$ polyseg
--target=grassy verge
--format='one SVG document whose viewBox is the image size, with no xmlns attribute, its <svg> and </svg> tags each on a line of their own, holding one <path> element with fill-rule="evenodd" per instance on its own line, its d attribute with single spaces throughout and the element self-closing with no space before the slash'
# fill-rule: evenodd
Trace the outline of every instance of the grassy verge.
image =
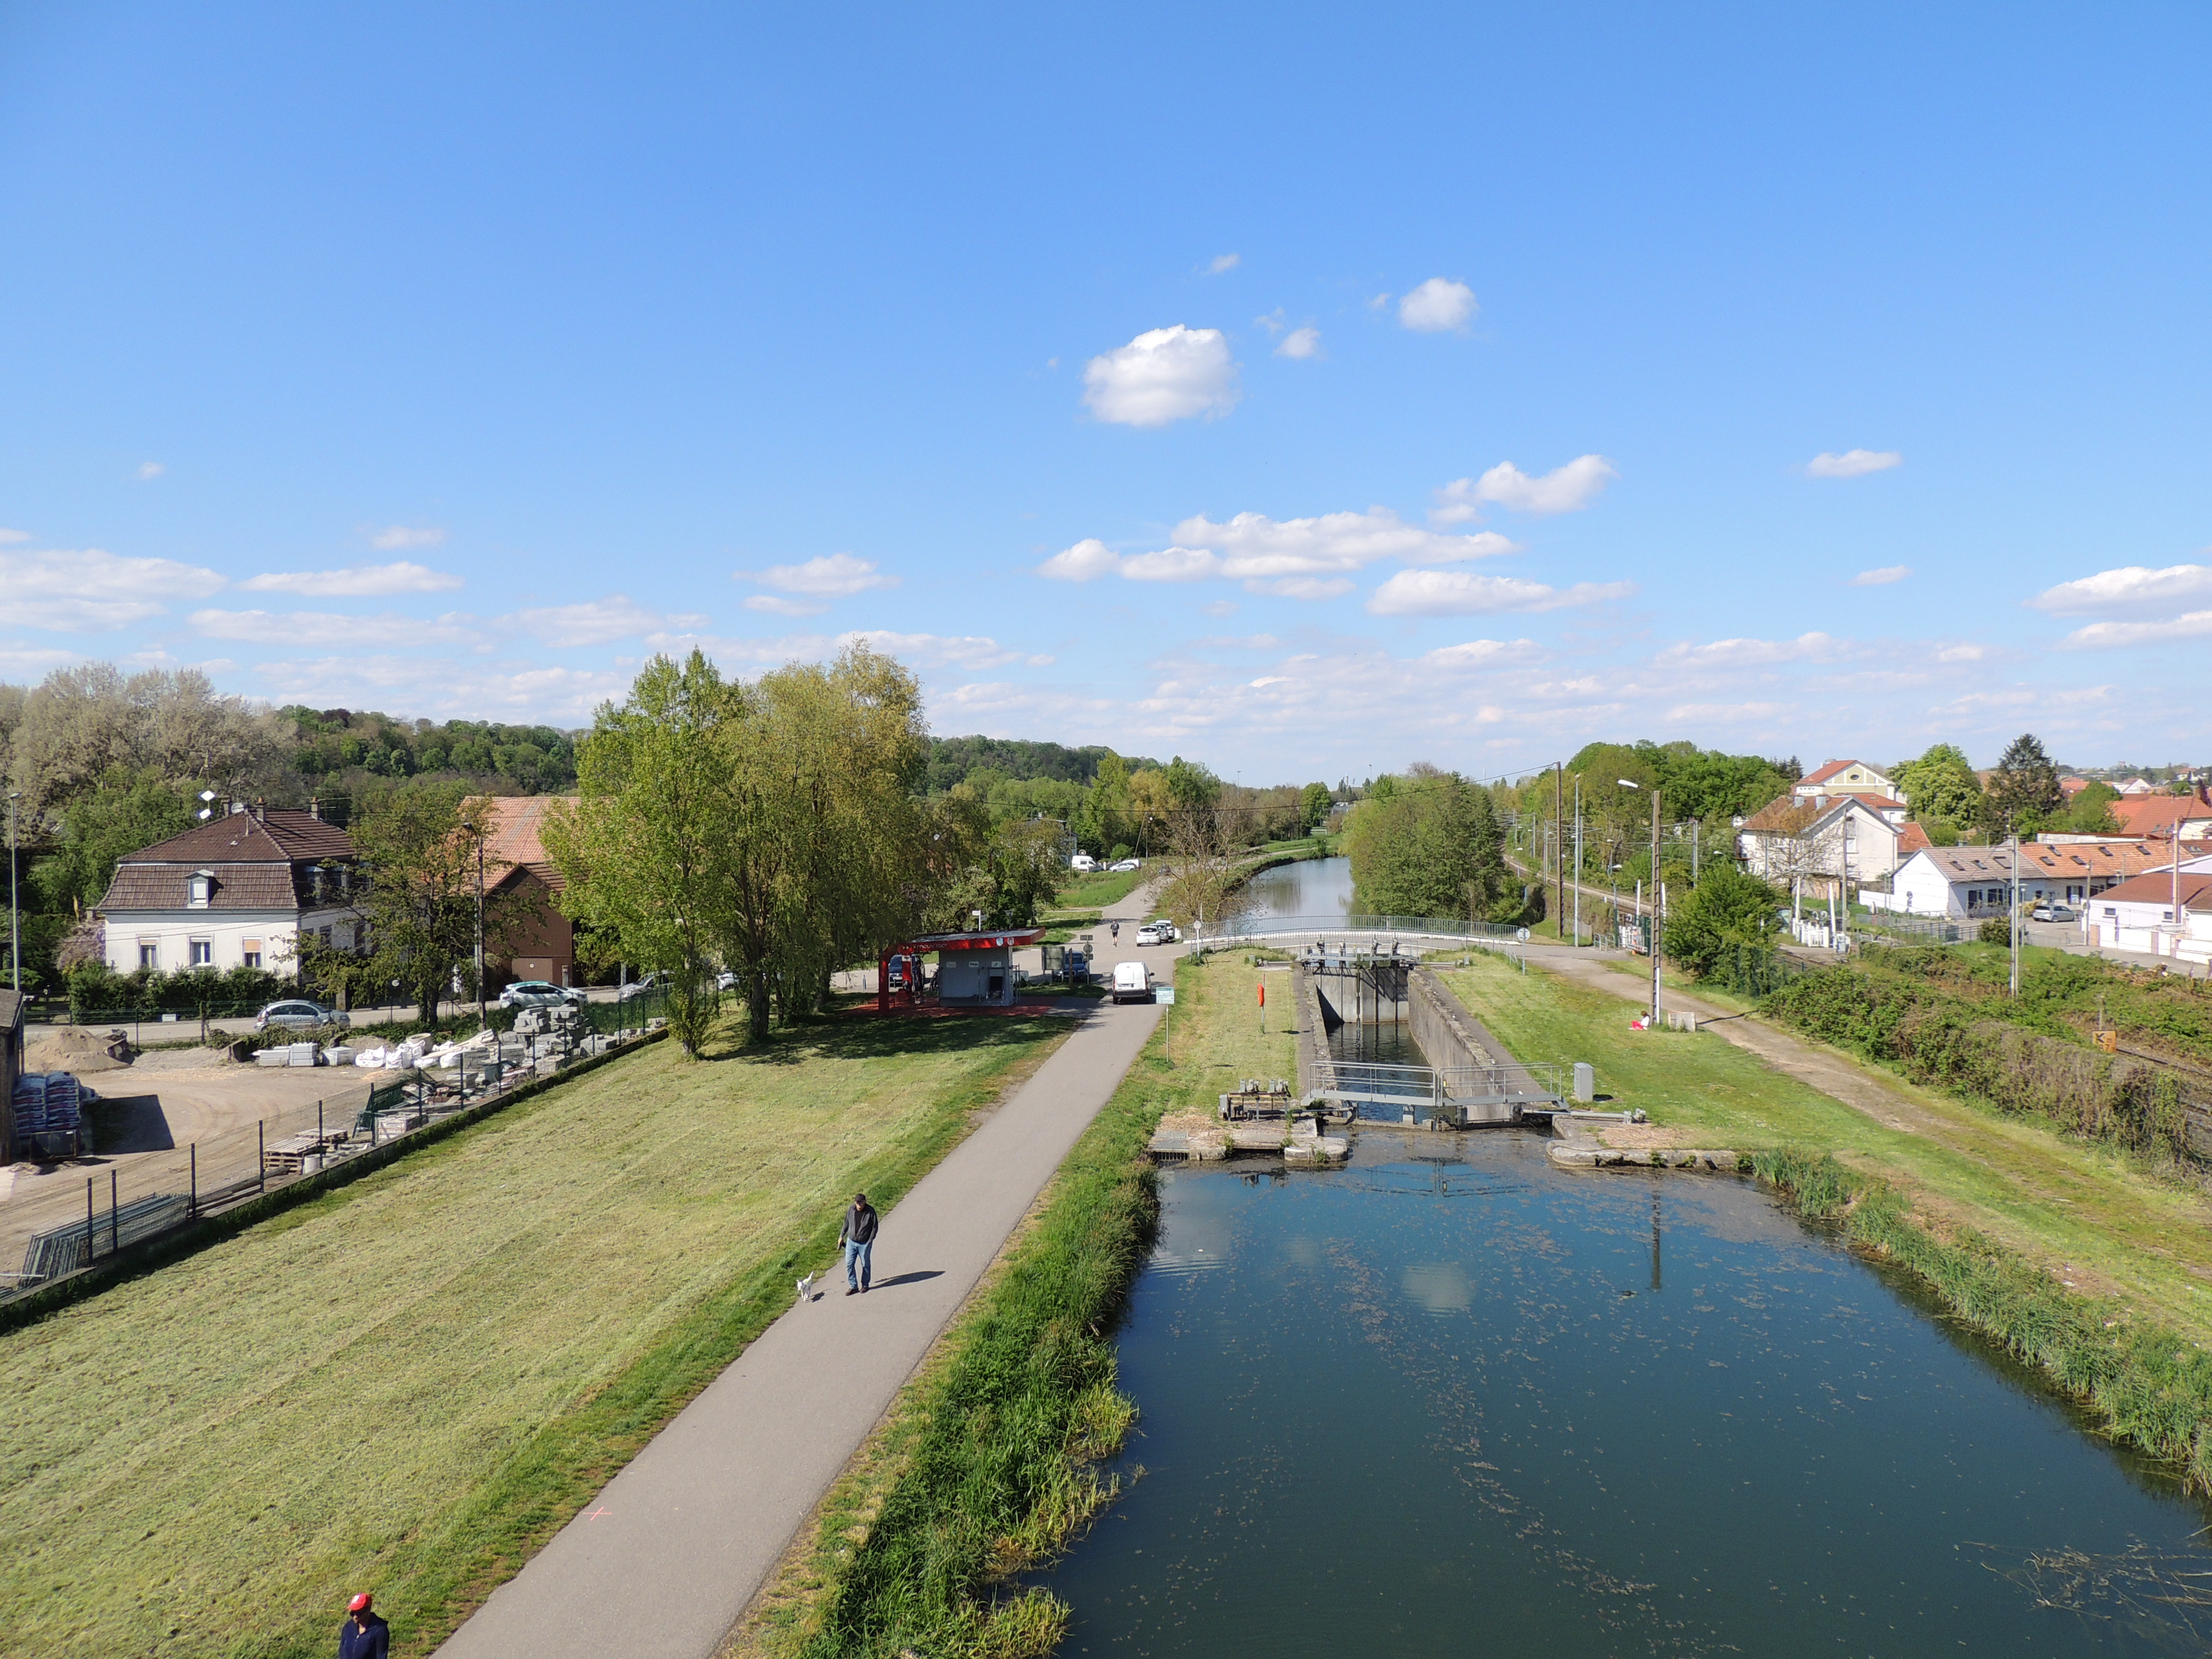
<svg viewBox="0 0 2212 1659">
<path fill-rule="evenodd" d="M 0 1447 L 0 1620 L 11 1654 L 288 1655 L 322 1652 L 345 1595 L 373 1583 L 410 1653 L 428 1652 L 788 1304 L 793 1275 L 830 1257 L 842 1199 L 858 1185 L 893 1200 L 964 1134 L 975 1112 L 1049 1052 L 1062 1021 L 851 1021 L 803 1028 L 757 1050 L 690 1064 L 664 1043 L 539 1096 L 395 1165 L 0 1340 L 10 1428 Z"/>
<path fill-rule="evenodd" d="M 1149 871 L 1141 869 L 1133 872 L 1097 872 L 1076 878 L 1059 890 L 1054 908 L 1060 909 L 1099 909 L 1121 901 L 1148 878 Z"/>
<path fill-rule="evenodd" d="M 1121 1445 L 1135 1409 L 1116 1389 L 1111 1324 L 1157 1225 L 1155 1175 L 1143 1147 L 1164 1112 L 1211 1103 L 1226 1076 L 1290 1073 L 1293 1039 L 1283 1018 L 1261 1032 L 1255 990 L 1261 976 L 1241 956 L 1178 964 L 1177 1003 L 1065 1164 L 1033 1217 L 877 1437 L 824 1503 L 815 1536 L 789 1560 L 732 1650 L 777 1658 L 957 1654 L 1014 1659 L 1049 1652 L 1064 1632 L 1067 1609 L 1043 1590 L 1015 1589 L 1014 1577 L 1054 1555 L 1115 1494 L 1096 1465 Z"/>
<path fill-rule="evenodd" d="M 1807 1217 L 1838 1223 L 1853 1242 L 1918 1273 L 1966 1322 L 2033 1365 L 2100 1416 L 2111 1433 L 2177 1464 L 2191 1490 L 2212 1492 L 2212 1356 L 2157 1322 L 2137 1318 L 2124 1306 L 2067 1292 L 2002 1246 L 1969 1229 L 1941 1237 L 1915 1218 L 1895 1189 L 1881 1180 L 1850 1170 L 1826 1154 L 1786 1149 L 1759 1154 L 1754 1166 Z"/>
<path fill-rule="evenodd" d="M 2200 1481 L 2212 1474 L 2196 1435 L 2212 1446 L 2212 1378 L 2201 1348 L 2212 1345 L 2212 1212 L 2203 1191 L 2127 1155 L 1938 1093 L 1881 1079 L 1899 1115 L 1893 1119 L 1847 1104 L 1715 1036 L 1630 1031 L 1630 1004 L 1571 981 L 1480 960 L 1444 978 L 1509 1048 L 1525 1058 L 1590 1060 L 1601 1091 L 1692 1145 L 1750 1152 L 1759 1171 L 1789 1192 L 1808 1215 L 1846 1220 L 1854 1238 L 1922 1274 L 1964 1318 L 2046 1369 L 2054 1382 L 2106 1414 L 2113 1431 L 2179 1462 Z"/>
</svg>

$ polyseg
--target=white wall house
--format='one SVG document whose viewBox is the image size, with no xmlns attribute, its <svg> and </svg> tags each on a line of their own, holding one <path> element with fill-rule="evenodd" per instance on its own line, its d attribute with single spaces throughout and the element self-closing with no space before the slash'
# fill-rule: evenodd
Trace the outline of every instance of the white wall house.
<svg viewBox="0 0 2212 1659">
<path fill-rule="evenodd" d="M 1739 852 L 1750 872 L 1785 885 L 1808 877 L 1826 883 L 1840 878 L 1853 886 L 1887 879 L 1914 848 L 1926 845 L 1924 832 L 1907 821 L 1908 810 L 1904 802 L 1878 794 L 1794 795 L 1778 799 L 1737 824 Z"/>
<path fill-rule="evenodd" d="M 240 808 L 121 860 L 113 881 L 100 906 L 107 965 L 119 975 L 144 968 L 167 972 L 187 969 L 221 972 L 244 966 L 295 975 L 300 935 L 313 932 L 339 949 L 354 945 L 349 896 L 356 876 L 356 848 L 343 831 L 310 811 Z"/>
<path fill-rule="evenodd" d="M 2150 872 L 2113 887 L 2094 898 L 2082 921 L 2084 939 L 2094 947 L 2136 951 L 2201 962 L 2212 961 L 2212 872 L 2183 872 L 2177 878 L 2170 866 L 2164 872 Z M 2178 884 L 2181 905 L 2178 912 L 2173 900 Z"/>
<path fill-rule="evenodd" d="M 1975 919 L 2007 915 L 2009 908 L 2013 855 L 2008 848 L 1960 847 L 1918 850 L 1903 863 L 1893 876 L 1889 894 L 1880 908 L 1907 914 L 1954 919 Z M 2056 896 L 2039 890 L 2037 883 L 2024 874 L 2021 896 L 2023 902 Z"/>
</svg>

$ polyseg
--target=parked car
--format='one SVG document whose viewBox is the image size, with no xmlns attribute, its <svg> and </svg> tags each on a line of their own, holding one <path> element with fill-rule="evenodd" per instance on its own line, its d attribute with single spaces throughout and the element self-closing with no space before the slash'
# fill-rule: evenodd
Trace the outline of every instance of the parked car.
<svg viewBox="0 0 2212 1659">
<path fill-rule="evenodd" d="M 625 1000 L 642 994 L 663 986 L 666 976 L 658 972 L 652 972 L 623 986 L 618 992 L 618 1000 Z"/>
<path fill-rule="evenodd" d="M 1169 918 L 1163 917 L 1156 919 L 1149 925 L 1157 932 L 1158 943 L 1178 943 L 1181 937 L 1179 930 L 1176 924 Z"/>
<path fill-rule="evenodd" d="M 256 1017 L 255 1026 L 258 1032 L 271 1029 L 307 1030 L 329 1027 L 348 1027 L 350 1024 L 349 1015 L 305 1000 L 286 1000 L 265 1006 Z"/>
<path fill-rule="evenodd" d="M 1090 854 L 1079 852 L 1072 857 L 1069 868 L 1078 872 L 1089 872 L 1097 869 L 1097 862 Z"/>
<path fill-rule="evenodd" d="M 1143 963 L 1125 962 L 1116 964 L 1114 970 L 1111 995 L 1114 1003 L 1152 1000 L 1149 970 Z"/>
<path fill-rule="evenodd" d="M 1116 873 L 1133 872 L 1141 868 L 1141 860 L 1135 858 L 1128 858 L 1115 863 L 1109 866 L 1109 872 Z"/>
<path fill-rule="evenodd" d="M 1156 945 L 1162 942 L 1158 928 L 1154 924 L 1148 923 L 1140 926 L 1136 931 L 1135 942 L 1140 945 Z"/>
<path fill-rule="evenodd" d="M 2031 914 L 2031 920 L 2042 922 L 2069 922 L 2077 919 L 2075 912 L 2065 903 L 2046 902 L 2035 906 Z"/>
<path fill-rule="evenodd" d="M 714 983 L 718 992 L 727 992 L 738 988 L 740 982 L 740 975 L 733 970 L 723 970 L 716 975 Z"/>
<path fill-rule="evenodd" d="M 499 995 L 499 1006 L 510 1009 L 582 1003 L 588 999 L 580 988 L 558 986 L 544 981 L 526 980 L 513 982 L 503 988 Z"/>
</svg>

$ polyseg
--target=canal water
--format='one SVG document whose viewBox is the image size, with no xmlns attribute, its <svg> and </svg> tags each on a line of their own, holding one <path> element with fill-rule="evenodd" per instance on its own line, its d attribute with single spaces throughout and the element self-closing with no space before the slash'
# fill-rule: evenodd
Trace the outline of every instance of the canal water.
<svg viewBox="0 0 2212 1659">
<path fill-rule="evenodd" d="M 1249 904 L 1243 914 L 1247 917 L 1289 917 L 1338 918 L 1349 913 L 1352 888 L 1349 858 L 1335 857 L 1277 866 L 1252 876 L 1243 887 Z"/>
<path fill-rule="evenodd" d="M 2212 1628 L 2212 1565 L 2204 1511 L 2160 1472 L 2099 1440 L 2027 1375 L 1948 1325 L 1912 1290 L 1782 1213 L 1756 1186 L 1728 1177 L 1553 1170 L 1538 1135 L 1512 1130 L 1448 1138 L 1363 1127 L 1349 1167 L 1325 1173 L 1234 1163 L 1166 1171 L 1164 1236 L 1134 1289 L 1119 1341 L 1121 1382 L 1144 1412 L 1125 1461 L 1143 1474 L 1044 1582 L 1073 1606 L 1067 1654 L 1317 1656 L 1905 1655 L 2202 1653 Z"/>
</svg>

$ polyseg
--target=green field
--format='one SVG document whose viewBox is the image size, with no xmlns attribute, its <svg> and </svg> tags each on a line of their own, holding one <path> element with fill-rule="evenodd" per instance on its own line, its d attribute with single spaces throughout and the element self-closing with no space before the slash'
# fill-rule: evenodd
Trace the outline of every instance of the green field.
<svg viewBox="0 0 2212 1659">
<path fill-rule="evenodd" d="M 1632 1004 L 1540 970 L 1521 975 L 1494 957 L 1478 957 L 1471 967 L 1443 975 L 1468 1007 L 1522 1059 L 1590 1061 L 1601 1092 L 1647 1112 L 1655 1124 L 1680 1130 L 1682 1144 L 1749 1152 L 1786 1146 L 1832 1152 L 1848 1165 L 1892 1182 L 1921 1219 L 1938 1230 L 1971 1226 L 2082 1291 L 2111 1296 L 2199 1341 L 2212 1341 L 2212 1208 L 2201 1188 L 2143 1160 L 1898 1079 L 1828 1050 L 1837 1064 L 1901 1096 L 1911 1121 L 1902 1129 L 1790 1077 L 1716 1034 L 1637 1033 L 1627 1027 Z"/>
<path fill-rule="evenodd" d="M 1097 910 L 1121 902 L 1148 878 L 1148 872 L 1142 869 L 1133 872 L 1111 872 L 1102 871 L 1085 875 L 1073 875 L 1059 891 L 1052 908 L 1056 910 Z"/>
<path fill-rule="evenodd" d="M 789 1302 L 793 1276 L 829 1261 L 843 1202 L 856 1185 L 893 1199 L 966 1132 L 971 1113 L 1042 1059 L 1067 1023 L 1047 1019 L 859 1021 L 803 1028 L 758 1049 L 687 1064 L 668 1042 L 604 1068 L 222 1243 L 0 1338 L 0 1385 L 9 1404 L 0 1445 L 0 1627 L 9 1655 L 321 1655 L 353 1589 L 374 1586 L 410 1654 L 425 1653 Z"/>
</svg>

